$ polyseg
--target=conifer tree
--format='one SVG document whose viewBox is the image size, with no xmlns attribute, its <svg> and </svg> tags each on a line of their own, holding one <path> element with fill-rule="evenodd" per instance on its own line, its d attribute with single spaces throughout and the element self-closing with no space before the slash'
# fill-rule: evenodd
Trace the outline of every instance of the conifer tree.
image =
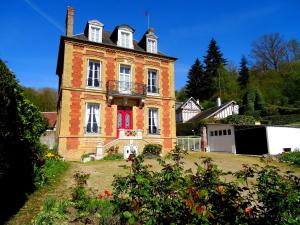
<svg viewBox="0 0 300 225">
<path fill-rule="evenodd" d="M 187 97 L 193 97 L 196 99 L 200 99 L 201 97 L 201 87 L 200 89 L 201 84 L 200 83 L 203 76 L 203 67 L 199 59 L 197 58 L 189 71 L 188 76 L 187 84 L 186 85 L 186 89 Z"/>
<path fill-rule="evenodd" d="M 206 99 L 213 97 L 213 96 L 217 90 L 218 86 L 218 77 L 220 76 L 219 71 L 219 70 L 222 66 L 226 65 L 226 61 L 223 57 L 223 55 L 220 50 L 215 40 L 213 38 L 210 42 L 207 52 L 206 56 L 204 58 L 204 64 L 205 74 L 202 79 L 201 81 L 202 87 L 200 88 L 204 89 L 202 91 L 204 94 L 203 98 Z"/>
<path fill-rule="evenodd" d="M 239 76 L 238 80 L 241 87 L 241 88 L 245 88 L 249 82 L 250 74 L 249 75 L 249 70 L 247 66 L 248 62 L 245 56 L 244 55 L 241 59 L 240 65 Z"/>
</svg>

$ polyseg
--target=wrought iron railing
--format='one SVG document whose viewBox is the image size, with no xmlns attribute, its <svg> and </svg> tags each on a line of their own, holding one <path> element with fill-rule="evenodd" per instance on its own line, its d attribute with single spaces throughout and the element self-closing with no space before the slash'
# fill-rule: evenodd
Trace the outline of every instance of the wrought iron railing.
<svg viewBox="0 0 300 225">
<path fill-rule="evenodd" d="M 121 95 L 140 96 L 145 96 L 146 94 L 146 85 L 141 83 L 129 82 L 114 80 L 109 80 L 108 82 L 107 80 L 106 86 L 107 94 L 110 95 Z"/>
<path fill-rule="evenodd" d="M 101 127 L 97 126 L 98 127 L 87 126 L 89 127 L 84 127 L 84 133 L 87 134 L 100 134 L 101 132 Z"/>
<path fill-rule="evenodd" d="M 155 135 L 160 135 L 160 129 L 154 128 L 150 128 L 152 129 L 148 128 L 148 134 Z"/>
</svg>

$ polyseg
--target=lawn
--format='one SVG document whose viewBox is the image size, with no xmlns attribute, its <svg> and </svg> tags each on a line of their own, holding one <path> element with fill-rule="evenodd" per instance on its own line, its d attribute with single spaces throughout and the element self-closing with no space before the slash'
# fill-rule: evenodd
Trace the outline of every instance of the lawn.
<svg viewBox="0 0 300 225">
<path fill-rule="evenodd" d="M 44 199 L 49 196 L 56 198 L 66 197 L 70 195 L 70 190 L 73 185 L 73 174 L 79 171 L 91 174 L 88 182 L 88 186 L 101 192 L 106 189 L 112 190 L 111 184 L 113 180 L 113 176 L 118 174 L 120 175 L 124 175 L 129 172 L 128 166 L 130 166 L 130 163 L 123 160 L 113 161 L 105 161 L 100 161 L 89 162 L 85 164 L 77 162 L 71 162 L 68 171 L 66 171 L 61 180 L 47 187 L 42 188 L 38 191 L 32 194 L 21 210 L 10 220 L 8 224 L 30 224 L 32 219 L 40 210 Z M 267 164 L 280 167 L 281 171 L 293 170 L 297 176 L 300 176 L 300 168 L 291 167 L 287 164 L 274 162 L 262 162 L 260 158 L 261 157 L 239 155 L 235 155 L 224 153 L 212 153 L 192 152 L 185 156 L 184 163 L 184 167 L 187 169 L 191 168 L 196 169 L 195 162 L 201 162 L 200 157 L 211 157 L 218 166 L 220 168 L 225 171 L 236 171 L 242 168 L 242 164 L 257 164 L 262 166 Z M 158 163 L 155 159 L 146 159 L 145 163 L 152 165 L 153 170 L 158 170 L 160 167 Z"/>
</svg>

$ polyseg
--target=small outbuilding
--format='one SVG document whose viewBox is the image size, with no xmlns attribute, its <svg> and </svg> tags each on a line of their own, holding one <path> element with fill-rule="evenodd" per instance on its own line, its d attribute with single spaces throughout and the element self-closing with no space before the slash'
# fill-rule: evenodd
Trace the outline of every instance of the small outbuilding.
<svg viewBox="0 0 300 225">
<path fill-rule="evenodd" d="M 260 155 L 267 154 L 274 155 L 279 154 L 285 151 L 292 151 L 300 148 L 300 127 L 296 126 L 283 126 L 261 125 L 242 125 L 220 124 L 207 124 L 207 140 L 208 144 L 207 151 L 212 152 L 227 152 L 237 154 L 241 154 Z"/>
</svg>

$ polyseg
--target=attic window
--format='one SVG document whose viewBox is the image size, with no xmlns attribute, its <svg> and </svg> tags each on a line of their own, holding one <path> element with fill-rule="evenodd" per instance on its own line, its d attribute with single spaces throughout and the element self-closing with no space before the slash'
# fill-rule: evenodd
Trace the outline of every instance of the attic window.
<svg viewBox="0 0 300 225">
<path fill-rule="evenodd" d="M 147 52 L 153 53 L 157 53 L 157 41 L 154 39 L 147 38 Z"/>
<path fill-rule="evenodd" d="M 102 42 L 102 28 L 97 26 L 91 25 L 89 27 L 89 40 L 95 42 Z"/>
<path fill-rule="evenodd" d="M 120 41 L 122 47 L 129 48 L 130 46 L 130 33 L 122 31 L 121 32 L 121 38 L 120 36 L 121 41 L 121 43 Z"/>
<path fill-rule="evenodd" d="M 121 47 L 133 49 L 133 30 L 127 27 L 119 27 L 118 30 L 118 36 L 117 45 Z"/>
</svg>

